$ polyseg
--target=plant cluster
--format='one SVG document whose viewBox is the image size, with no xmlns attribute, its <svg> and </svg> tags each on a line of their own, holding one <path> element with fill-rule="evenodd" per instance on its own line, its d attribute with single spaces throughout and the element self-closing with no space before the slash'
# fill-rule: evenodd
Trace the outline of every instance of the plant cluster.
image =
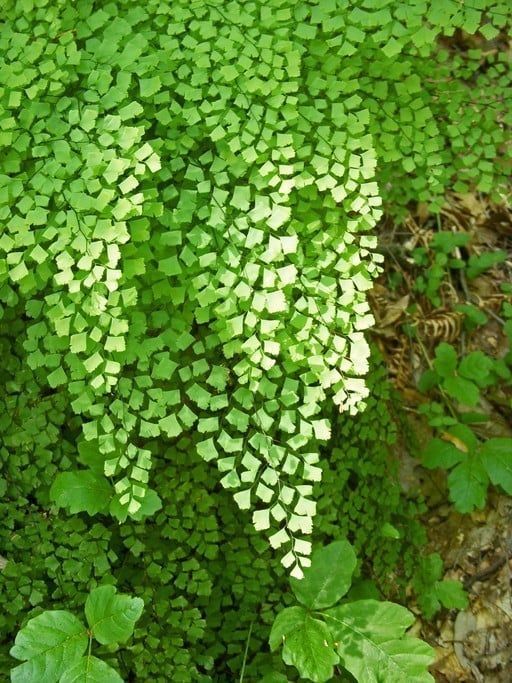
<svg viewBox="0 0 512 683">
<path fill-rule="evenodd" d="M 378 680 L 384 683 L 428 683 L 434 680 L 426 669 L 433 660 L 433 650 L 425 643 L 404 633 L 414 623 L 415 616 L 402 606 L 389 602 L 367 599 L 340 601 L 350 588 L 352 575 L 357 559 L 351 547 L 346 541 L 337 541 L 315 552 L 302 580 L 290 579 L 291 586 L 299 605 L 289 607 L 279 613 L 272 626 L 269 643 L 272 651 L 282 647 L 282 656 L 285 663 L 296 667 L 303 679 L 323 683 L 332 679 L 335 665 L 342 667 L 361 683 Z"/>
<path fill-rule="evenodd" d="M 410 177 L 401 192 L 433 201 L 456 176 L 460 184 L 480 170 L 480 190 L 499 188 L 506 111 L 489 109 L 480 127 L 482 160 L 464 158 L 460 148 L 475 148 L 473 120 L 482 93 L 489 97 L 489 79 L 502 94 L 507 74 L 498 52 L 492 57 L 476 45 L 452 56 L 435 48 L 435 37 L 460 29 L 496 41 L 508 15 L 497 2 L 480 2 L 479 8 L 451 3 L 420 3 L 410 12 L 407 3 L 360 2 L 342 10 L 334 3 L 282 4 L 260 10 L 257 4 L 174 3 L 167 10 L 155 1 L 142 7 L 131 1 L 71 6 L 39 0 L 24 7 L 10 2 L 2 26 L 2 52 L 7 56 L 2 121 L 4 189 L 2 203 L 6 227 L 0 247 L 6 254 L 2 301 L 26 318 L 25 359 L 42 388 L 65 393 L 96 456 L 83 459 L 54 489 L 56 503 L 67 504 L 59 492 L 69 484 L 84 490 L 74 508 L 87 506 L 93 489 L 99 498 L 90 510 L 107 507 L 122 522 L 129 515 L 150 515 L 158 505 L 157 494 L 150 493 L 151 441 L 195 433 L 192 447 L 219 468 L 223 486 L 233 490 L 241 509 L 255 508 L 254 526 L 268 531 L 273 547 L 285 547 L 284 563 L 299 575 L 309 553 L 308 535 L 315 509 L 310 487 L 320 476 L 317 447 L 331 435 L 326 404 L 354 411 L 367 394 L 359 375 L 366 373 L 368 349 L 361 332 L 373 321 L 364 298 L 378 259 L 368 257 L 375 238 L 365 236 L 381 215 L 377 180 L 392 201 L 397 163 Z M 447 83 L 457 106 L 431 91 L 428 77 L 435 59 L 443 74 L 436 87 Z M 460 121 L 461 96 L 478 97 Z M 453 95 L 452 78 L 459 77 L 462 94 Z"/>
<path fill-rule="evenodd" d="M 157 681 L 229 680 L 241 674 L 247 642 L 245 673 L 248 682 L 280 669 L 279 660 L 265 652 L 270 626 L 278 611 L 289 604 L 286 576 L 259 535 L 205 469 L 199 457 L 191 454 L 186 441 L 180 446 L 154 452 L 155 487 L 162 492 L 162 508 L 151 517 L 114 526 L 105 513 L 67 515 L 66 510 L 48 507 L 48 484 L 37 467 L 30 473 L 13 467 L 5 484 L 7 489 L 0 511 L 0 545 L 8 563 L 0 574 L 0 631 L 3 635 L 0 668 L 6 671 L 14 665 L 7 655 L 22 617 L 37 615 L 41 609 L 81 610 L 90 590 L 110 576 L 122 591 L 142 598 L 146 606 L 130 642 L 111 663 L 124 679 L 150 677 Z M 414 518 L 419 508 L 404 498 L 396 482 L 395 427 L 391 413 L 392 397 L 385 373 L 376 356 L 369 377 L 368 410 L 356 416 L 335 415 L 332 457 L 324 456 L 329 465 L 318 491 L 318 512 L 313 540 L 324 544 L 347 534 L 362 561 L 357 573 L 372 578 L 379 587 L 370 593 L 374 599 L 382 593 L 403 600 L 406 585 L 413 575 L 426 533 Z M 77 426 L 67 434 L 70 444 L 77 438 L 80 451 L 87 446 Z M 55 462 L 66 456 L 68 445 L 60 440 L 52 452 Z M 26 447 L 38 449 L 37 442 L 25 436 Z M 31 414 L 23 413 L 26 426 Z"/>
<path fill-rule="evenodd" d="M 439 290 L 451 270 L 463 270 L 463 277 L 472 280 L 507 258 L 507 253 L 503 250 L 484 251 L 480 254 L 471 254 L 467 260 L 462 259 L 456 252 L 468 245 L 470 241 L 470 235 L 462 232 L 436 231 L 428 247 L 419 247 L 414 250 L 412 256 L 415 264 L 422 269 L 423 274 L 419 274 L 414 283 L 414 289 L 421 294 L 427 296 L 433 306 L 439 307 L 442 303 Z M 471 315 L 471 309 L 463 308 L 461 312 Z M 483 322 L 480 315 L 475 322 Z"/>
<path fill-rule="evenodd" d="M 141 599 L 117 594 L 114 586 L 106 585 L 94 589 L 87 598 L 84 609 L 88 628 L 72 613 L 62 610 L 48 610 L 29 620 L 16 636 L 15 644 L 11 650 L 11 656 L 24 662 L 11 671 L 11 680 L 15 683 L 78 683 L 82 682 L 95 683 L 121 683 L 122 679 L 116 671 L 102 660 L 90 654 L 93 638 L 103 645 L 117 645 L 125 641 L 131 636 L 135 623 L 142 613 L 143 603 Z"/>
<path fill-rule="evenodd" d="M 285 574 L 300 578 L 310 564 L 312 531 L 325 543 L 346 534 L 384 591 L 398 572 L 404 581 L 413 573 L 415 548 L 424 538 L 388 467 L 393 431 L 380 374 L 367 378 L 371 350 L 363 334 L 373 321 L 365 296 L 382 264 L 373 233 L 384 205 L 396 215 L 413 199 L 438 209 L 448 186 L 477 188 L 503 198 L 511 155 L 505 138 L 512 118 L 503 97 L 510 82 L 505 53 L 499 49 L 512 14 L 507 2 L 476 0 L 472 3 L 387 0 L 272 0 L 265 2 L 93 0 L 6 0 L 0 24 L 0 147 L 0 205 L 1 495 L 2 668 L 13 666 L 5 654 L 18 628 L 20 641 L 50 619 L 44 609 L 77 610 L 101 584 L 115 584 L 147 606 L 127 647 L 109 662 L 122 676 L 159 681 L 210 681 L 244 671 L 256 679 L 283 669 L 279 659 L 264 649 L 275 613 L 289 603 Z M 68 661 L 78 681 L 90 665 L 104 673 L 105 663 Z M 392 638 L 400 640 L 410 619 L 402 612 Z M 36 651 L 14 647 L 13 653 L 28 662 Z M 284 569 L 276 562 L 261 532 L 281 554 Z M 76 657 L 82 657 L 83 631 L 77 631 Z M 76 626 L 76 618 L 66 611 L 64 626 Z"/>
<path fill-rule="evenodd" d="M 438 553 L 433 553 L 421 558 L 412 581 L 412 585 L 416 594 L 418 604 L 423 614 L 430 620 L 442 607 L 450 609 L 456 608 L 461 610 L 466 608 L 468 604 L 467 597 L 460 582 L 453 579 L 442 579 L 443 573 L 443 562 Z"/>
<path fill-rule="evenodd" d="M 421 454 L 423 465 L 429 468 L 442 468 L 450 471 L 448 478 L 450 497 L 458 511 L 465 513 L 485 506 L 488 486 L 492 483 L 500 487 L 508 494 L 512 494 L 512 465 L 510 458 L 512 440 L 509 436 L 488 438 L 477 430 L 490 419 L 488 414 L 479 409 L 482 390 L 504 381 L 510 385 L 512 378 L 509 353 L 503 358 L 493 358 L 480 351 L 473 351 L 465 355 L 459 361 L 455 347 L 443 342 L 436 349 L 432 368 L 423 374 L 418 387 L 425 391 L 436 389 L 442 400 L 429 402 L 422 406 L 422 411 L 429 419 L 429 423 L 440 432 L 440 436 L 432 439 Z"/>
<path fill-rule="evenodd" d="M 387 379 L 381 356 L 374 351 L 367 381 L 369 392 L 366 409 L 355 416 L 333 420 L 333 437 L 329 452 L 324 459 L 324 471 L 322 481 L 318 486 L 318 537 L 327 542 L 340 536 L 349 539 L 365 566 L 366 573 L 374 578 L 384 594 L 403 598 L 406 586 L 415 570 L 420 550 L 426 540 L 425 531 L 417 519 L 424 508 L 419 500 L 409 500 L 405 497 L 398 480 L 396 405 L 400 402 Z"/>
</svg>

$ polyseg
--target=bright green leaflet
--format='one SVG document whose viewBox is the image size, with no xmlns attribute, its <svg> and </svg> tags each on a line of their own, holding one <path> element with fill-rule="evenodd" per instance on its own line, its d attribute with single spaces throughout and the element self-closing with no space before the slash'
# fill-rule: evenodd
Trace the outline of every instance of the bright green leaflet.
<svg viewBox="0 0 512 683">
<path fill-rule="evenodd" d="M 348 590 L 351 584 L 352 575 L 356 566 L 356 557 L 351 545 L 345 541 L 337 541 L 317 550 L 312 556 L 311 566 L 304 571 L 304 577 L 300 580 L 290 577 L 290 584 L 297 599 L 309 609 L 324 609 L 336 603 Z"/>
<path fill-rule="evenodd" d="M 75 616 L 65 611 L 58 610 L 45 612 L 31 620 L 27 624 L 16 636 L 15 644 L 11 649 L 10 654 L 17 659 L 26 661 L 11 671 L 11 682 L 16 683 L 40 683 L 40 681 L 56 682 L 86 651 L 88 638 L 85 627 Z"/>
<path fill-rule="evenodd" d="M 292 618 L 285 609 L 279 616 L 281 621 L 278 625 L 280 631 L 284 631 L 283 640 L 283 659 L 285 663 L 296 667 L 300 675 L 307 680 L 320 682 L 329 680 L 333 674 L 333 666 L 340 660 L 334 650 L 334 643 L 332 636 L 324 622 L 313 618 L 301 607 L 292 608 L 290 610 L 297 609 Z M 287 623 L 286 627 L 282 623 L 285 619 Z"/>
<path fill-rule="evenodd" d="M 133 598 L 127 595 L 116 594 L 116 589 L 112 586 L 100 586 L 92 591 L 85 602 L 85 613 L 89 627 L 95 639 L 103 645 L 127 641 L 133 631 L 135 622 L 141 617 L 144 602 L 139 598 Z"/>
<path fill-rule="evenodd" d="M 455 580 L 446 579 L 442 580 L 443 564 L 441 557 L 437 553 L 433 553 L 421 559 L 413 580 L 413 585 L 417 595 L 418 604 L 427 618 L 431 618 L 443 607 L 450 609 L 465 609 L 468 604 L 468 598 L 460 582 Z"/>
</svg>

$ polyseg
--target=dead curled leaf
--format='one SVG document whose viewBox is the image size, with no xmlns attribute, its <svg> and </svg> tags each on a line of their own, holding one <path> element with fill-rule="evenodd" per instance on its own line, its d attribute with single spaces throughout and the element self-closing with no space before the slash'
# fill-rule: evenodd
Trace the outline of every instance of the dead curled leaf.
<svg viewBox="0 0 512 683">
<path fill-rule="evenodd" d="M 441 439 L 448 442 L 452 443 L 457 449 L 465 453 L 468 453 L 468 448 L 466 444 L 460 439 L 456 436 L 447 432 L 443 432 L 441 435 Z"/>
</svg>

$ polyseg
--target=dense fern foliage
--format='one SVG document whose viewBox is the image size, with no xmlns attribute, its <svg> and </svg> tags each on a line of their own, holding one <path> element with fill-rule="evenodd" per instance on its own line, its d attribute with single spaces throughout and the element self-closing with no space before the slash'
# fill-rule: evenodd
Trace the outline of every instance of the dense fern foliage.
<svg viewBox="0 0 512 683">
<path fill-rule="evenodd" d="M 385 381 L 377 371 L 367 379 L 370 350 L 363 333 L 374 322 L 365 296 L 382 261 L 373 232 L 384 210 L 399 215 L 410 200 L 440 207 L 446 189 L 475 187 L 502 199 L 510 163 L 507 129 L 512 117 L 504 97 L 511 78 L 500 42 L 512 15 L 508 2 L 436 0 L 183 1 L 135 1 L 6 0 L 0 21 L 0 128 L 0 284 L 2 523 L 1 623 L 6 646 L 32 607 L 80 608 L 96 583 L 117 583 L 128 593 L 142 597 L 147 608 L 136 627 L 132 646 L 112 662 L 124 676 L 165 681 L 222 680 L 240 671 L 248 642 L 247 676 L 257 677 L 280 666 L 264 647 L 275 611 L 287 601 L 285 573 L 300 577 L 309 563 L 312 532 L 323 541 L 347 535 L 384 591 L 411 574 L 422 533 L 400 492 L 389 460 L 393 434 Z M 280 550 L 283 570 L 261 532 Z"/>
<path fill-rule="evenodd" d="M 10 665 L 6 655 L 22 616 L 39 606 L 80 611 L 90 588 L 110 576 L 125 591 L 143 598 L 146 608 L 136 628 L 132 646 L 123 652 L 118 665 L 126 680 L 132 671 L 136 680 L 207 680 L 212 673 L 227 681 L 240 672 L 246 642 L 251 629 L 246 680 L 258 680 L 258 676 L 280 667 L 279 658 L 264 654 L 270 626 L 278 610 L 288 604 L 286 574 L 248 518 L 243 517 L 198 456 L 185 445 L 155 453 L 155 487 L 161 492 L 163 509 L 147 520 L 113 525 L 107 516 L 67 516 L 65 512 L 48 514 L 46 474 L 34 468 L 30 474 L 13 466 L 1 511 L 1 545 L 8 562 L 2 573 L 0 630 L 4 635 L 0 669 L 7 671 Z M 356 417 L 338 416 L 335 423 L 335 454 L 319 490 L 315 540 L 323 543 L 347 534 L 359 552 L 366 575 L 374 575 L 385 595 L 400 598 L 398 587 L 411 577 L 423 533 L 395 483 L 393 448 L 395 428 L 390 415 L 389 388 L 380 369 L 371 372 L 369 408 Z M 77 425 L 76 432 L 56 433 L 52 455 L 54 465 L 67 460 L 66 452 L 79 433 Z M 400 531 L 400 538 L 385 536 L 386 523 Z M 25 443 L 39 450 L 37 438 Z M 27 430 L 38 421 L 26 419 Z"/>
</svg>

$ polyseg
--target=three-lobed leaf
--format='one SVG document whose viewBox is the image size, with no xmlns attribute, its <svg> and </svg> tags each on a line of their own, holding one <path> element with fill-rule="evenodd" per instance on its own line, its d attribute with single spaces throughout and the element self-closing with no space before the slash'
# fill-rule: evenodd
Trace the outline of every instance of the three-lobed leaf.
<svg viewBox="0 0 512 683">
<path fill-rule="evenodd" d="M 512 494 L 512 438 L 492 438 L 480 444 L 472 429 L 463 424 L 456 424 L 448 429 L 445 439 L 433 438 L 421 454 L 424 467 L 451 469 L 448 479 L 450 498 L 459 512 L 466 513 L 477 508 L 481 509 L 485 504 L 489 480 L 495 485 L 501 486 L 508 494 Z"/>
<path fill-rule="evenodd" d="M 463 587 L 459 581 L 447 579 L 441 580 L 443 573 L 443 561 L 438 553 L 433 553 L 421 559 L 413 580 L 413 585 L 417 598 L 418 604 L 426 617 L 430 619 L 443 607 L 450 609 L 464 609 L 467 605 L 468 599 Z"/>
<path fill-rule="evenodd" d="M 272 652 L 282 645 L 282 656 L 285 663 L 296 667 L 301 677 L 319 683 L 323 683 L 331 679 L 334 665 L 339 662 L 360 683 L 432 683 L 433 679 L 427 670 L 433 659 L 433 650 L 423 641 L 406 636 L 406 630 L 414 623 L 415 617 L 410 611 L 399 605 L 374 599 L 363 599 L 328 608 L 346 593 L 355 564 L 352 547 L 345 541 L 339 541 L 313 553 L 311 566 L 302 580 L 290 579 L 296 597 L 306 605 L 287 608 L 277 615 L 271 630 L 269 641 Z M 351 558 L 340 573 L 342 558 Z M 433 557 L 435 577 L 439 570 Z"/>
<path fill-rule="evenodd" d="M 94 637 L 103 645 L 125 642 L 132 635 L 135 623 L 141 616 L 144 604 L 142 599 L 122 594 L 117 594 L 116 588 L 111 585 L 105 585 L 92 590 L 85 603 L 85 613 L 88 624 Z"/>
</svg>

